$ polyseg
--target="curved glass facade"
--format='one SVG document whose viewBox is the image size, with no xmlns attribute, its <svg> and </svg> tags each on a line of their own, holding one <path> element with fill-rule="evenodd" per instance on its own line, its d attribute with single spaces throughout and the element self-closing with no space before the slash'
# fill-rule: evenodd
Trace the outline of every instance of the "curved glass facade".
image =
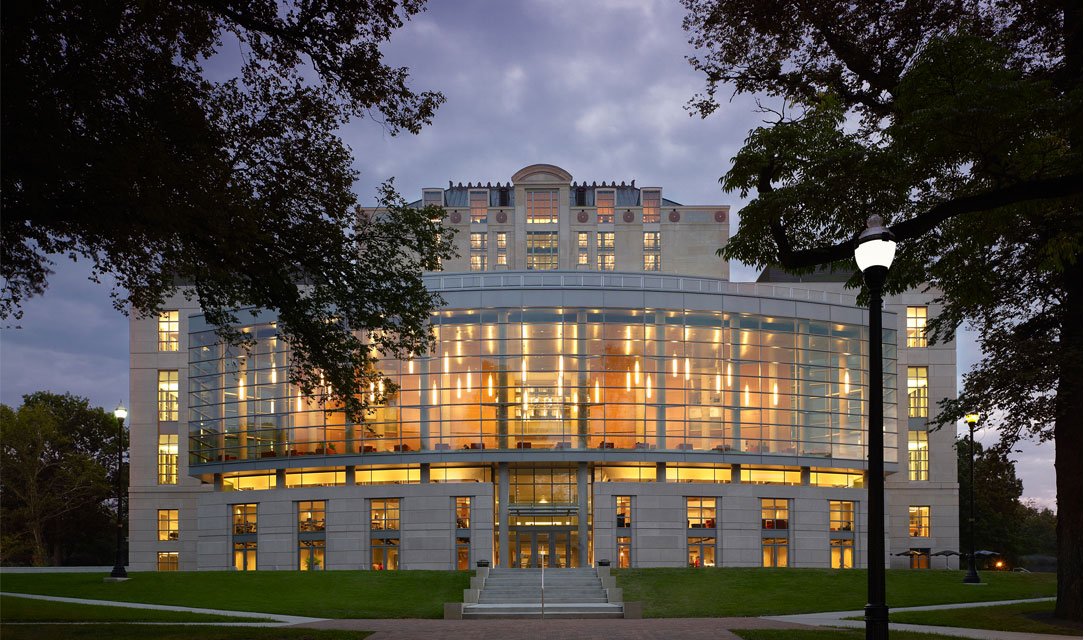
<svg viewBox="0 0 1084 640">
<path fill-rule="evenodd" d="M 400 388 L 377 407 L 365 424 L 352 424 L 320 398 L 306 398 L 286 382 L 290 356 L 272 321 L 244 327 L 256 340 L 250 353 L 222 346 L 211 331 L 190 334 L 190 451 L 193 464 L 313 455 L 366 454 L 490 449 L 666 451 L 771 454 L 850 460 L 864 459 L 868 373 L 864 363 L 868 329 L 855 324 L 737 313 L 648 309 L 503 308 L 443 310 L 432 317 L 438 343 L 432 355 L 409 362 L 386 360 L 381 368 Z M 895 335 L 890 330 L 885 337 L 885 383 L 886 449 L 896 449 L 896 410 Z"/>
</svg>

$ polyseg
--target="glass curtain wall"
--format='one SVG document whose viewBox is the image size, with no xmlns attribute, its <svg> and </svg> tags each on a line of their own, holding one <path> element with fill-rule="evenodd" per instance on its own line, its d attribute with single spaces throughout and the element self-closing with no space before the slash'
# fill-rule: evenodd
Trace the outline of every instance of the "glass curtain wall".
<svg viewBox="0 0 1084 640">
<path fill-rule="evenodd" d="M 426 450 L 517 449 L 622 449 L 742 452 L 863 460 L 868 373 L 865 364 L 866 330 L 860 326 L 821 321 L 739 314 L 664 310 L 515 308 L 441 311 L 431 320 L 438 341 L 433 353 L 404 362 L 386 358 L 380 367 L 400 388 L 384 397 L 363 426 L 354 424 L 321 397 L 305 397 L 286 381 L 290 355 L 273 322 L 243 328 L 256 339 L 251 353 L 221 345 L 211 331 L 190 335 L 190 427 L 192 464 L 284 456 L 384 453 Z M 896 388 L 895 332 L 885 332 L 885 437 L 888 459 L 896 458 Z"/>
</svg>

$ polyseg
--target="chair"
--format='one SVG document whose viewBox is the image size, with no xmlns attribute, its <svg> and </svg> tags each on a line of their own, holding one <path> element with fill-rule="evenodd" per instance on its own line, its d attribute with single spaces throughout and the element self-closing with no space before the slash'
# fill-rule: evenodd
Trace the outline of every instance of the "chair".
<svg viewBox="0 0 1084 640">
<path fill-rule="evenodd" d="M 517 448 L 520 449 L 528 449 L 532 448 L 532 442 L 522 441 L 517 443 Z"/>
</svg>

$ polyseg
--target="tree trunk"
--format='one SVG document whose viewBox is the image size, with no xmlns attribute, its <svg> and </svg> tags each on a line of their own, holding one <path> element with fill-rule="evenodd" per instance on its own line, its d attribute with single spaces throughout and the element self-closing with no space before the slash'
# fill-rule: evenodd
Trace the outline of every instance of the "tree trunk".
<svg viewBox="0 0 1084 640">
<path fill-rule="evenodd" d="M 47 550 L 45 544 L 43 526 L 40 518 L 35 515 L 30 518 L 28 523 L 32 536 L 33 543 L 32 550 L 32 565 L 38 567 L 45 566 L 49 566 Z"/>
<path fill-rule="evenodd" d="M 1082 534 L 1082 471 L 1081 452 L 1084 409 L 1081 369 L 1081 288 L 1082 269 L 1079 261 L 1064 273 L 1066 296 L 1061 329 L 1062 357 L 1059 364 L 1059 383 L 1055 401 L 1056 411 L 1054 430 L 1057 503 L 1057 545 L 1058 549 L 1056 617 L 1079 621 L 1082 617 L 1082 548 L 1084 541 Z"/>
</svg>

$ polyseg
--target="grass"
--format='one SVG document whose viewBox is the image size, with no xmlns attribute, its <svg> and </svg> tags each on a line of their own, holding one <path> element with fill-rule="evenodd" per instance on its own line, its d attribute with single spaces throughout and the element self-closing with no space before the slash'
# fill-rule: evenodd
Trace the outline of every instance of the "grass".
<svg viewBox="0 0 1084 640">
<path fill-rule="evenodd" d="M 77 604 L 8 596 L 0 596 L 0 622 L 6 623 L 19 622 L 23 623 L 30 622 L 266 622 L 270 619 L 244 618 L 218 615 L 81 604 Z"/>
<path fill-rule="evenodd" d="M 104 574 L 83 573 L 27 574 L 0 574 L 0 591 L 105 600 L 284 614 L 324 618 L 442 618 L 444 602 L 462 602 L 462 589 L 469 588 L 470 571 L 332 571 L 310 572 L 280 571 L 241 572 L 142 572 L 129 574 L 133 579 L 120 583 L 103 583 Z"/>
<path fill-rule="evenodd" d="M 739 568 L 661 569 L 626 569 L 615 571 L 618 586 L 624 588 L 624 601 L 643 601 L 645 617 L 717 617 L 778 615 L 840 610 L 861 610 L 866 603 L 866 572 L 862 570 Z M 989 586 L 979 587 L 962 584 L 963 571 L 905 570 L 888 570 L 887 575 L 887 599 L 890 607 L 1021 599 L 1054 596 L 1056 591 L 1055 574 L 989 572 L 983 575 Z"/>
<path fill-rule="evenodd" d="M 864 640 L 864 630 L 858 629 L 818 629 L 814 630 L 778 629 L 736 629 L 730 631 L 744 640 Z M 960 640 L 955 636 L 949 636 L 938 634 L 929 634 L 912 632 L 891 631 L 892 640 Z"/>
<path fill-rule="evenodd" d="M 0 627 L 0 640 L 39 640 L 43 638 L 64 638 L 70 640 L 144 640 L 149 637 L 158 640 L 190 640 L 195 637 L 205 640 L 357 640 L 369 636 L 372 632 L 286 628 L 223 627 L 206 626 L 196 627 L 186 626 L 121 624 L 59 625 L 11 625 Z"/>
<path fill-rule="evenodd" d="M 1083 632 L 1081 622 L 1066 622 L 1053 618 L 1054 601 L 1048 601 L 984 607 L 928 611 L 890 612 L 890 622 L 971 628 L 1049 634 L 1079 635 Z"/>
</svg>

